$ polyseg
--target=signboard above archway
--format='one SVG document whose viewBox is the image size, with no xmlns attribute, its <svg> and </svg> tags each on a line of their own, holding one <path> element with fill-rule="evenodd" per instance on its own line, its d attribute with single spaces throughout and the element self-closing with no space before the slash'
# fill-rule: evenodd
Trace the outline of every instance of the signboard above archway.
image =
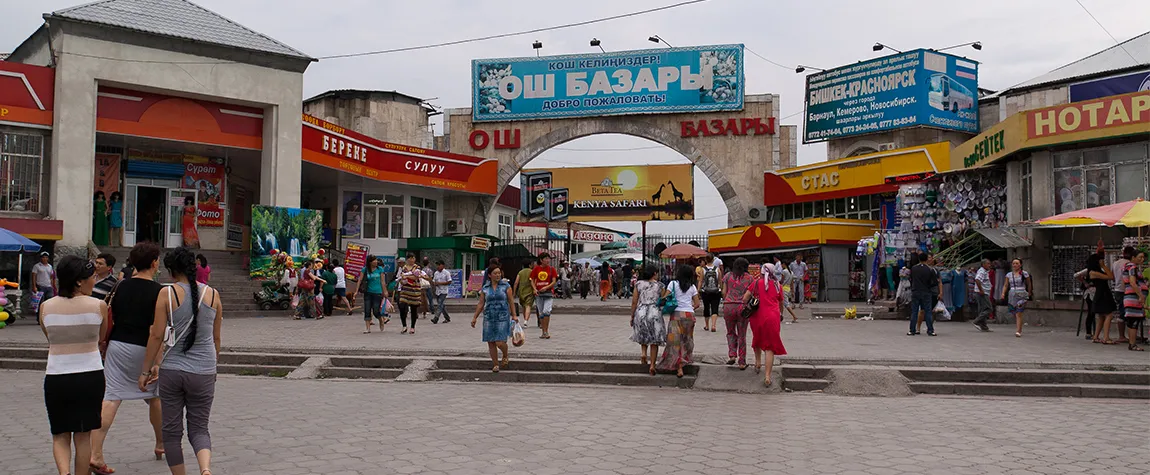
<svg viewBox="0 0 1150 475">
<path fill-rule="evenodd" d="M 474 122 L 584 117 L 644 113 L 671 113 L 742 110 L 744 106 L 743 44 L 658 49 L 592 54 L 472 60 L 473 117 Z"/>
</svg>

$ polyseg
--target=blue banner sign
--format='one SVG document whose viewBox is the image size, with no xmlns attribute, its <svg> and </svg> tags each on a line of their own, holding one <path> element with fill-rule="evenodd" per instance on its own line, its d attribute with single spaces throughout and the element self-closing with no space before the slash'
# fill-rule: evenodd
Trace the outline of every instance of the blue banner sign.
<svg viewBox="0 0 1150 475">
<path fill-rule="evenodd" d="M 464 271 L 461 269 L 450 269 L 449 271 L 451 275 L 451 283 L 448 287 L 448 298 L 455 299 L 463 298 L 464 290 Z"/>
<path fill-rule="evenodd" d="M 1123 94 L 1150 90 L 1150 70 L 1118 76 L 1114 76 L 1069 85 L 1069 102 L 1076 102 Z"/>
<path fill-rule="evenodd" d="M 977 62 L 935 51 L 920 49 L 857 63 L 807 76 L 804 143 L 910 127 L 929 127 L 974 133 L 978 132 Z"/>
<path fill-rule="evenodd" d="M 581 117 L 641 113 L 669 113 L 742 110 L 744 102 L 743 44 L 658 49 L 594 54 L 472 60 L 473 122 Z"/>
</svg>

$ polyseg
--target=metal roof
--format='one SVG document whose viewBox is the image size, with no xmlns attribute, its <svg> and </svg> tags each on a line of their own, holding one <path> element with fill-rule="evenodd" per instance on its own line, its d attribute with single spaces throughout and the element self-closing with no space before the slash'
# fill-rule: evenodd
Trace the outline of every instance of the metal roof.
<svg viewBox="0 0 1150 475">
<path fill-rule="evenodd" d="M 1047 73 L 1013 86 L 988 97 L 997 97 L 1015 91 L 1035 88 L 1045 85 L 1059 83 L 1067 83 L 1077 79 L 1103 75 L 1107 73 L 1150 65 L 1150 31 L 1142 34 L 1081 59 L 1053 70 Z"/>
<path fill-rule="evenodd" d="M 218 14 L 186 0 L 103 0 L 57 11 L 44 16 L 47 18 L 57 18 L 127 29 L 152 34 L 302 59 L 316 60 L 307 55 L 267 36 L 249 29 Z"/>
</svg>

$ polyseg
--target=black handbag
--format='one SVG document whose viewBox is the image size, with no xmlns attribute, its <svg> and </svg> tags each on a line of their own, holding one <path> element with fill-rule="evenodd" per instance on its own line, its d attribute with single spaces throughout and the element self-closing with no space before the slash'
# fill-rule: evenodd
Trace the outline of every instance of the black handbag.
<svg viewBox="0 0 1150 475">
<path fill-rule="evenodd" d="M 753 291 L 755 285 L 759 282 L 756 280 L 752 285 L 752 291 L 750 299 L 744 304 L 741 314 L 744 318 L 748 318 L 758 310 L 760 303 L 756 292 Z"/>
</svg>

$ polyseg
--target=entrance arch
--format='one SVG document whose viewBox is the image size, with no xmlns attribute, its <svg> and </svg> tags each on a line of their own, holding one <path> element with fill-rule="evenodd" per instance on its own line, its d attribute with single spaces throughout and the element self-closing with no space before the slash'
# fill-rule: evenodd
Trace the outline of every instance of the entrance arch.
<svg viewBox="0 0 1150 475">
<path fill-rule="evenodd" d="M 749 224 L 748 209 L 763 206 L 763 175 L 765 171 L 792 166 L 797 162 L 797 126 L 778 126 L 779 95 L 746 95 L 742 111 L 665 114 L 642 114 L 561 119 L 543 119 L 503 122 L 473 122 L 470 108 L 447 110 L 444 129 L 446 145 L 449 151 L 499 160 L 500 193 L 524 166 L 547 150 L 573 140 L 594 135 L 619 134 L 644 138 L 668 147 L 685 157 L 713 183 L 727 207 L 729 226 Z M 494 199 L 486 199 L 476 208 L 473 198 L 469 203 L 448 204 L 448 218 L 456 218 L 471 223 L 468 229 L 483 229 L 487 213 L 494 204 Z"/>
</svg>

